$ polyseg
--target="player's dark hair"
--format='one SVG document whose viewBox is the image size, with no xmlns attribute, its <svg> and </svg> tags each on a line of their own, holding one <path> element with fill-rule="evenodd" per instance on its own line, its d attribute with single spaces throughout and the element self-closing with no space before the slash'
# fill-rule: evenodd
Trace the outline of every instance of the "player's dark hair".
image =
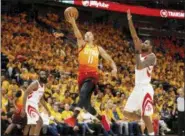
<svg viewBox="0 0 185 136">
<path fill-rule="evenodd" d="M 15 95 L 15 97 L 19 98 L 22 94 L 22 91 L 17 91 Z"/>
</svg>

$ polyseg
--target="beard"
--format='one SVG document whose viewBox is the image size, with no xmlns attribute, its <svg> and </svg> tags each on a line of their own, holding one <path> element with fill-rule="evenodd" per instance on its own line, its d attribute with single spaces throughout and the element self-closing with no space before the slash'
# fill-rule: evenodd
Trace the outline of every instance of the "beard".
<svg viewBox="0 0 185 136">
<path fill-rule="evenodd" d="M 142 48 L 141 51 L 143 53 L 145 53 L 149 51 L 149 49 L 147 48 Z"/>
<path fill-rule="evenodd" d="M 44 78 L 40 77 L 40 82 L 45 83 L 47 83 L 47 78 Z"/>
</svg>

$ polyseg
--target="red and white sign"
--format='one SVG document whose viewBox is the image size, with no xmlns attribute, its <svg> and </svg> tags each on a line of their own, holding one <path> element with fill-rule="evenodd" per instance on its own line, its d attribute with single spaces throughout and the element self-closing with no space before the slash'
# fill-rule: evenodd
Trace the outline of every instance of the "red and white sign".
<svg viewBox="0 0 185 136">
<path fill-rule="evenodd" d="M 184 12 L 174 11 L 166 10 L 162 9 L 160 12 L 161 17 L 163 17 L 168 18 L 166 17 L 173 18 L 184 18 L 185 17 L 185 13 Z"/>
<path fill-rule="evenodd" d="M 140 6 L 136 6 L 124 4 L 121 4 L 107 1 L 95 0 L 74 0 L 74 5 L 77 5 L 86 7 L 102 9 L 112 11 L 123 12 L 127 12 L 128 9 L 130 9 L 131 13 L 134 14 L 142 15 L 147 16 L 163 17 L 167 18 L 171 18 L 184 19 L 185 17 L 185 13 L 184 11 L 170 10 L 160 9 L 156 9 L 148 8 Z"/>
<path fill-rule="evenodd" d="M 165 10 L 161 10 L 160 13 L 161 17 L 166 17 L 164 18 L 168 17 L 168 12 Z"/>
<path fill-rule="evenodd" d="M 82 1 L 82 5 L 86 7 L 90 6 L 89 7 L 103 8 L 108 9 L 109 8 L 109 4 L 107 4 L 103 2 L 99 1 L 100 2 L 96 1 L 92 1 L 84 0 L 86 1 Z"/>
<path fill-rule="evenodd" d="M 178 18 L 184 18 L 185 17 L 185 13 L 184 12 L 172 11 L 168 11 L 168 15 L 169 17 Z"/>
</svg>

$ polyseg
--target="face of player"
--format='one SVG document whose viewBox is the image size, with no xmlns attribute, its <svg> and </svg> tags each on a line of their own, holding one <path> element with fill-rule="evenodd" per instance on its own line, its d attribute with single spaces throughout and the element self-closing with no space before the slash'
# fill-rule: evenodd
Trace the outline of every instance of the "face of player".
<svg viewBox="0 0 185 136">
<path fill-rule="evenodd" d="M 92 32 L 86 32 L 85 37 L 85 41 L 88 42 L 92 42 L 94 39 L 94 34 L 93 36 Z"/>
<path fill-rule="evenodd" d="M 40 75 L 40 82 L 45 83 L 47 83 L 47 79 L 46 72 L 45 71 L 41 71 L 39 75 Z"/>
<path fill-rule="evenodd" d="M 152 51 L 152 47 L 150 42 L 151 41 L 147 40 L 143 43 L 142 42 L 142 46 L 141 49 L 142 53 L 148 53 Z"/>
</svg>

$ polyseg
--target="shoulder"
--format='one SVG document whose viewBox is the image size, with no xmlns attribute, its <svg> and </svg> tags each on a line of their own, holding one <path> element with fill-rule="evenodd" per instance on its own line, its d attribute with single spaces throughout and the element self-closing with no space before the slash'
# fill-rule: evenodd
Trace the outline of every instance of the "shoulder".
<svg viewBox="0 0 185 136">
<path fill-rule="evenodd" d="M 39 81 L 37 80 L 35 80 L 30 84 L 35 85 L 39 85 Z"/>
<path fill-rule="evenodd" d="M 86 47 L 86 43 L 82 44 L 84 45 L 78 46 L 78 53 L 79 53 Z"/>
<path fill-rule="evenodd" d="M 155 65 L 157 63 L 157 59 L 155 54 L 153 53 L 150 54 L 146 57 Z"/>
<path fill-rule="evenodd" d="M 32 82 L 29 86 L 30 88 L 34 89 L 38 89 L 39 85 L 39 84 L 38 80 L 36 80 Z"/>
<path fill-rule="evenodd" d="M 156 59 L 156 55 L 153 53 L 152 53 L 147 56 L 155 59 Z"/>
<path fill-rule="evenodd" d="M 102 47 L 97 45 L 98 50 L 99 49 L 104 49 Z"/>
<path fill-rule="evenodd" d="M 105 52 L 105 51 L 101 46 L 97 46 L 99 52 L 102 53 L 100 52 Z"/>
</svg>

